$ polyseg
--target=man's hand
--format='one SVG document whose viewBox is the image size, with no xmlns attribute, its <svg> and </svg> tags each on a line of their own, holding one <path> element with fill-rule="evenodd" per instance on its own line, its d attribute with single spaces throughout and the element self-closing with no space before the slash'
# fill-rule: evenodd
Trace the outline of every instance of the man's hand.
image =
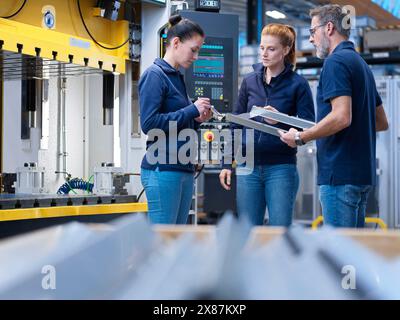
<svg viewBox="0 0 400 320">
<path fill-rule="evenodd" d="M 225 190 L 231 190 L 231 170 L 227 169 L 223 169 L 220 173 L 219 176 L 220 182 L 222 186 Z"/>
<path fill-rule="evenodd" d="M 269 124 L 274 125 L 278 123 L 279 122 L 271 119 L 268 119 L 264 118 L 264 121 L 268 123 Z M 275 112 L 279 112 L 278 110 L 271 106 L 265 106 L 264 109 Z"/>
<path fill-rule="evenodd" d="M 291 128 L 288 132 L 284 133 L 284 132 L 280 130 L 278 131 L 280 135 L 280 139 L 289 146 L 293 148 L 296 148 L 297 146 L 295 140 L 295 135 L 298 131 L 297 129 Z"/>
</svg>

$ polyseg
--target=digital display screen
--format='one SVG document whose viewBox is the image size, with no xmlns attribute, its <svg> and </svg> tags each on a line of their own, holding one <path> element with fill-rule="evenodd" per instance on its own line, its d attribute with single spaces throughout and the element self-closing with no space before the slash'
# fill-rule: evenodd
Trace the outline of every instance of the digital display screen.
<svg viewBox="0 0 400 320">
<path fill-rule="evenodd" d="M 233 100 L 231 86 L 232 88 L 232 39 L 222 38 L 207 37 L 200 51 L 197 59 L 186 73 L 185 81 L 188 89 L 188 93 L 190 97 L 196 99 L 200 97 L 207 97 L 211 99 L 211 102 L 218 111 L 223 112 L 230 111 Z"/>
<path fill-rule="evenodd" d="M 200 53 L 198 60 L 194 62 L 193 66 L 193 70 L 194 76 L 198 77 L 211 78 L 224 78 L 225 68 L 225 61 L 223 51 L 223 46 L 215 46 L 206 45 L 202 46 L 207 48 L 205 49 L 212 49 L 217 52 L 201 52 Z M 219 50 L 222 52 L 218 52 Z"/>
<path fill-rule="evenodd" d="M 220 5 L 222 1 L 209 1 L 193 0 L 196 11 L 184 10 L 180 12 L 182 16 L 198 23 L 204 28 L 205 35 L 204 42 L 193 62 L 189 67 L 180 71 L 184 74 L 187 94 L 192 101 L 196 101 L 200 97 L 209 98 L 216 111 L 223 113 L 231 112 L 237 100 L 238 82 L 238 55 L 239 51 L 238 47 L 239 41 L 238 31 L 239 27 L 239 18 L 237 14 L 219 14 L 203 11 L 219 11 L 205 8 L 201 9 L 199 5 L 209 5 L 213 6 Z"/>
</svg>

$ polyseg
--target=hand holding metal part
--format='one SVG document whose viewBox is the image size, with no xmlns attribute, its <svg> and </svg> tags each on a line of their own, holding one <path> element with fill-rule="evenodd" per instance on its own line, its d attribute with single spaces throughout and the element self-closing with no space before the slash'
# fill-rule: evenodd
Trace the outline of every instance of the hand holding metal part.
<svg viewBox="0 0 400 320">
<path fill-rule="evenodd" d="M 212 104 L 211 106 L 211 110 L 213 114 L 213 116 L 216 120 L 221 121 L 225 119 L 228 123 L 229 122 L 252 128 L 258 130 L 268 133 L 272 134 L 279 137 L 279 133 L 277 131 L 278 128 L 263 124 L 256 121 L 250 119 L 250 114 L 248 113 L 237 115 L 231 113 L 223 114 L 218 111 Z"/>
<path fill-rule="evenodd" d="M 295 127 L 290 129 L 289 131 L 277 130 L 282 142 L 286 143 L 290 147 L 295 148 L 305 143 L 301 140 L 299 130 L 295 128 L 306 130 L 314 126 L 315 122 L 310 121 L 302 119 L 297 117 L 289 116 L 286 114 L 275 111 L 269 110 L 265 108 L 253 106 L 250 113 L 250 117 L 255 117 L 260 116 L 264 118 L 264 119 L 268 119 L 289 125 Z M 296 141 L 300 141 L 302 143 L 296 143 Z"/>
<path fill-rule="evenodd" d="M 271 125 L 275 125 L 280 122 L 267 118 L 264 118 L 264 121 L 267 123 Z M 268 110 L 274 112 L 278 112 L 278 110 L 273 107 L 268 105 L 269 106 L 264 107 L 265 110 Z"/>
<path fill-rule="evenodd" d="M 296 143 L 296 135 L 300 133 L 299 132 L 298 130 L 294 128 L 289 128 L 291 129 L 287 132 L 283 132 L 280 130 L 279 129 L 280 137 L 281 141 L 287 144 L 289 147 L 294 148 L 298 147 L 298 145 Z M 305 145 L 303 141 L 301 145 Z"/>
<path fill-rule="evenodd" d="M 275 111 L 261 107 L 253 106 L 250 113 L 250 119 L 255 117 L 260 116 L 266 119 L 271 120 L 289 125 L 297 128 L 304 129 L 312 128 L 315 124 L 315 122 L 310 121 L 299 118 Z"/>
<path fill-rule="evenodd" d="M 237 115 L 229 113 L 225 116 L 226 121 L 240 125 L 246 127 L 260 131 L 266 133 L 279 137 L 280 137 L 278 130 L 279 131 L 280 131 L 287 132 L 271 125 L 264 123 L 259 122 L 252 119 L 251 113 L 245 113 L 238 115 Z"/>
<path fill-rule="evenodd" d="M 279 128 L 268 124 L 259 122 L 254 120 L 255 117 L 263 115 L 262 110 L 267 111 L 264 108 L 260 107 L 253 106 L 250 113 L 245 113 L 238 115 L 230 114 L 226 114 L 226 120 L 233 123 L 237 124 L 260 131 L 266 133 L 279 137 L 280 137 Z M 268 111 L 270 112 L 274 113 L 273 111 Z M 281 130 L 285 132 L 287 131 Z"/>
<path fill-rule="evenodd" d="M 227 113 L 225 117 L 227 121 L 267 133 L 281 138 L 282 134 L 286 134 L 288 131 L 281 129 L 271 125 L 265 124 L 252 119 L 259 116 L 272 121 L 282 123 L 298 128 L 305 130 L 315 125 L 315 123 L 311 121 L 306 120 L 296 117 L 286 115 L 286 114 L 274 111 L 268 108 L 253 106 L 250 113 L 246 113 L 238 115 Z"/>
<path fill-rule="evenodd" d="M 212 116 L 210 101 L 210 99 L 208 98 L 199 97 L 194 103 L 197 109 L 198 109 L 199 115 L 195 120 L 200 123 L 208 121 Z"/>
<path fill-rule="evenodd" d="M 279 136 L 282 142 L 286 143 L 289 147 L 295 148 L 299 146 L 304 145 L 304 143 L 301 139 L 300 134 L 298 129 L 306 130 L 314 126 L 315 122 L 310 121 L 302 119 L 297 117 L 291 116 L 279 112 L 275 109 L 269 106 L 264 108 L 260 107 L 253 106 L 253 107 L 250 113 L 250 117 L 262 116 L 267 122 L 272 121 L 276 123 L 283 123 L 292 126 L 289 131 L 279 130 L 278 131 Z"/>
</svg>

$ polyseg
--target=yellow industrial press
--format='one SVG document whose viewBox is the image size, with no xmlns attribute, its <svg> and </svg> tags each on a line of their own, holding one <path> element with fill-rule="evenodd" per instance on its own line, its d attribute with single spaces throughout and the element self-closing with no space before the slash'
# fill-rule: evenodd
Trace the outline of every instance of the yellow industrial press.
<svg viewBox="0 0 400 320">
<path fill-rule="evenodd" d="M 13 17 L 0 19 L 0 49 L 10 53 L 18 53 L 42 58 L 44 62 L 50 68 L 56 65 L 51 62 L 60 62 L 73 69 L 79 66 L 88 67 L 121 73 L 125 73 L 125 62 L 129 57 L 129 22 L 125 20 L 116 20 L 108 19 L 102 16 L 104 9 L 96 6 L 99 1 L 93 0 L 33 0 L 27 1 L 3 0 L 0 11 L 1 17 L 10 16 L 23 5 L 22 9 Z M 10 55 L 5 55 L 4 60 Z M 121 7 L 121 11 L 125 9 Z"/>
<path fill-rule="evenodd" d="M 23 80 L 46 79 L 53 77 L 65 78 L 70 76 L 100 74 L 106 81 L 109 75 L 126 74 L 127 61 L 138 60 L 132 49 L 137 43 L 135 36 L 140 16 L 140 7 L 137 11 L 137 4 L 129 1 L 65 0 L 2 0 L 0 8 L 0 59 L 1 117 L 3 117 L 3 81 L 12 80 Z M 113 200 L 109 202 L 100 200 L 76 205 L 63 204 L 55 195 L 48 195 L 55 204 L 42 205 L 40 201 L 44 202 L 49 200 L 39 195 L 35 200 L 39 204 L 27 208 L 15 206 L 6 208 L 0 204 L 0 223 L 17 223 L 22 220 L 46 220 L 70 217 L 120 214 L 134 212 L 145 212 L 148 204 L 133 202 L 124 203 Z M 109 86 L 112 95 L 114 88 L 114 78 Z M 3 194 L 5 200 L 13 199 Z M 113 103 L 113 98 L 109 98 L 109 103 Z M 6 152 L 1 144 L 1 151 Z M 0 119 L 1 126 L 4 119 Z M 1 134 L 4 128 L 0 128 Z"/>
</svg>

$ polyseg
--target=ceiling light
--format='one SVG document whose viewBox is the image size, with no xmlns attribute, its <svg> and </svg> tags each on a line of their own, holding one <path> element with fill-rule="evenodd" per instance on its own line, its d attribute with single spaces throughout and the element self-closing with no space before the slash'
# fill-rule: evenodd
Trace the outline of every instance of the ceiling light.
<svg viewBox="0 0 400 320">
<path fill-rule="evenodd" d="M 266 11 L 266 13 L 265 14 L 270 17 L 274 19 L 285 19 L 286 17 L 286 15 L 276 10 L 272 10 L 274 11 Z"/>
</svg>

